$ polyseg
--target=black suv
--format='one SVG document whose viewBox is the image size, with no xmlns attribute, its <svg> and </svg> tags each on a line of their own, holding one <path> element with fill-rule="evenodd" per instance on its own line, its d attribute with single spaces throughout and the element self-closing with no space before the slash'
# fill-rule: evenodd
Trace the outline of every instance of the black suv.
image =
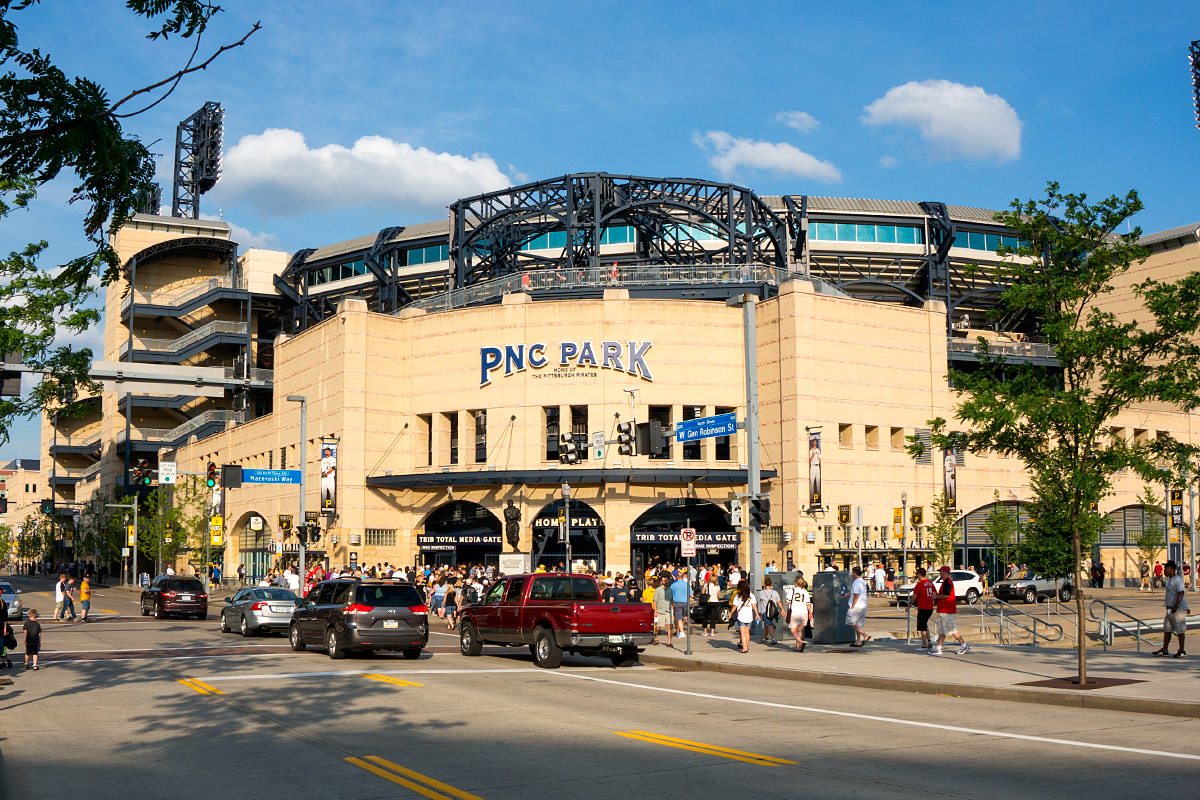
<svg viewBox="0 0 1200 800">
<path fill-rule="evenodd" d="M 206 619 L 208 595 L 201 581 L 195 578 L 160 575 L 140 595 L 140 609 L 143 616 L 153 615 L 160 620 L 169 614 L 193 615 L 200 620 Z"/>
<path fill-rule="evenodd" d="M 355 579 L 337 579 L 317 583 L 297 605 L 288 628 L 292 650 L 303 651 L 309 643 L 323 645 L 332 659 L 342 658 L 349 652 L 365 652 L 383 650 L 400 650 L 406 659 L 418 659 L 428 640 L 427 607 L 420 591 L 411 584 L 394 581 L 363 581 Z"/>
</svg>

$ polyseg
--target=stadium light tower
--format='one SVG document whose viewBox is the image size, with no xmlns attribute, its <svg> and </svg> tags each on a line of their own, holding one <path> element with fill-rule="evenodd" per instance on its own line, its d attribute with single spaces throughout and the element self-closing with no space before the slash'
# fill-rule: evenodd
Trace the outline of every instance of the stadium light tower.
<svg viewBox="0 0 1200 800">
<path fill-rule="evenodd" d="M 177 126 L 177 132 L 173 194 L 172 216 L 199 219 L 199 196 L 214 187 L 220 177 L 224 111 L 218 102 L 208 102 Z"/>
<path fill-rule="evenodd" d="M 1200 129 L 1200 40 L 1195 40 L 1191 42 L 1189 50 L 1189 61 L 1191 68 L 1196 126 Z"/>
</svg>

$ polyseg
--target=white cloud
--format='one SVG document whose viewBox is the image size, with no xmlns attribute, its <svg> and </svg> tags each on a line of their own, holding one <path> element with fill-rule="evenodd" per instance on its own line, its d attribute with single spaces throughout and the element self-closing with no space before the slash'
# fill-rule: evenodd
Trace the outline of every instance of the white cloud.
<svg viewBox="0 0 1200 800">
<path fill-rule="evenodd" d="M 243 136 L 224 158 L 223 180 L 213 192 L 221 202 L 249 202 L 265 215 L 278 217 L 366 206 L 402 211 L 441 212 L 447 204 L 459 198 L 503 188 L 512 183 L 491 158 L 481 153 L 467 156 L 430 150 L 379 136 L 364 136 L 349 148 L 334 144 L 311 149 L 300 132 L 284 129 L 269 129 L 260 134 Z"/>
<path fill-rule="evenodd" d="M 703 134 L 694 133 L 692 138 L 695 145 L 708 153 L 709 163 L 723 175 L 728 177 L 743 167 L 764 170 L 827 182 L 837 182 L 841 180 L 841 173 L 831 162 L 823 161 L 789 144 L 758 141 L 735 137 L 725 131 L 708 131 Z"/>
<path fill-rule="evenodd" d="M 231 238 L 238 243 L 242 250 L 254 248 L 273 250 L 278 250 L 282 249 L 277 236 L 271 233 L 253 233 L 248 229 L 230 222 Z"/>
<path fill-rule="evenodd" d="M 820 127 L 821 123 L 813 116 L 807 112 L 799 111 L 781 111 L 776 114 L 775 121 L 783 123 L 794 129 L 803 133 L 808 133 Z"/>
<path fill-rule="evenodd" d="M 879 159 L 880 166 L 884 168 L 892 168 L 898 165 L 898 161 L 894 156 L 888 155 L 884 155 Z"/>
<path fill-rule="evenodd" d="M 865 107 L 864 125 L 900 124 L 918 127 L 921 135 L 934 149 L 934 155 L 941 158 L 994 159 L 1001 162 L 1017 158 L 1020 154 L 1022 124 L 1016 112 L 1006 100 L 977 86 L 969 86 L 944 80 L 929 80 L 920 82 L 915 81 L 891 88 L 882 97 Z"/>
</svg>

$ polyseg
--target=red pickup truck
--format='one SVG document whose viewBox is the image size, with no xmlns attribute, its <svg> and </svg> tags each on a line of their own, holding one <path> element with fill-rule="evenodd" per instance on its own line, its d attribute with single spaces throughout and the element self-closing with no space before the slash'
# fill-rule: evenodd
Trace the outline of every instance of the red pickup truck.
<svg viewBox="0 0 1200 800">
<path fill-rule="evenodd" d="M 629 666 L 637 661 L 638 647 L 648 645 L 652 638 L 653 611 L 650 605 L 606 603 L 601 601 L 597 582 L 589 576 L 564 573 L 534 573 L 506 577 L 497 582 L 478 603 L 462 608 L 459 627 L 461 653 L 467 656 L 479 656 L 485 644 L 529 647 L 538 667 L 555 668 L 561 664 L 563 651 L 589 656 L 607 655 L 615 666 Z"/>
</svg>

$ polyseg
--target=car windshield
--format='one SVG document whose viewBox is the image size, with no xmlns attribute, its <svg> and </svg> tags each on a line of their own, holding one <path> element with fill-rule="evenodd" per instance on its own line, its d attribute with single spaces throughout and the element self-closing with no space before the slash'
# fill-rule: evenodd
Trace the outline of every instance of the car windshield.
<svg viewBox="0 0 1200 800">
<path fill-rule="evenodd" d="M 294 602 L 297 597 L 289 590 L 278 588 L 260 588 L 253 591 L 254 599 L 261 600 L 289 601 Z"/>
<path fill-rule="evenodd" d="M 7 594 L 16 594 L 14 587 L 9 584 L 5 583 L 0 583 L 0 593 Z"/>
<path fill-rule="evenodd" d="M 167 591 L 196 592 L 203 592 L 203 586 L 198 580 L 168 580 L 163 582 L 162 588 Z"/>
<path fill-rule="evenodd" d="M 358 587 L 356 601 L 374 607 L 380 606 L 411 607 L 424 605 L 424 599 L 415 587 L 408 585 L 363 585 Z"/>
<path fill-rule="evenodd" d="M 1035 576 L 1028 570 L 1022 570 L 1017 572 L 1012 576 L 1011 580 L 1026 580 L 1031 579 Z"/>
</svg>

